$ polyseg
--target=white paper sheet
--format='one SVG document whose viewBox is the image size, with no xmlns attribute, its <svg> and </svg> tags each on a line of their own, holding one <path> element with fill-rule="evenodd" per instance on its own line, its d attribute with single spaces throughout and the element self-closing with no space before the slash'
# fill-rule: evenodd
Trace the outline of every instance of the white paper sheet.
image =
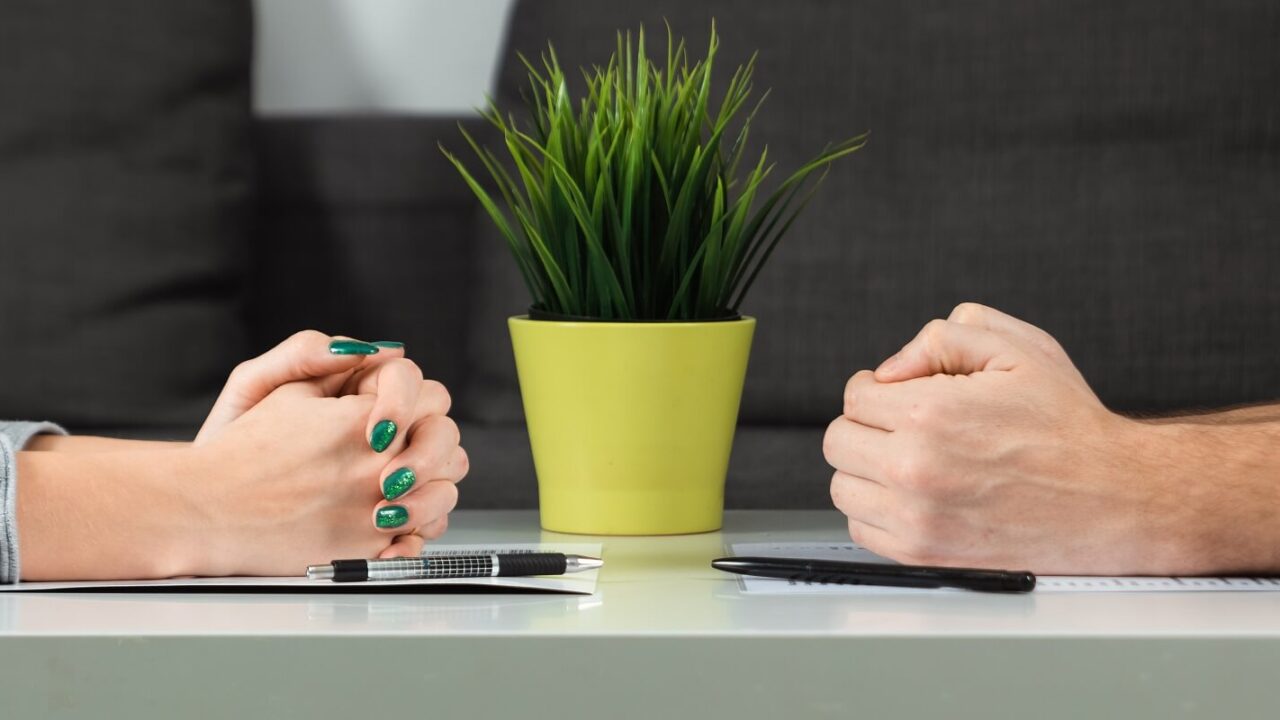
<svg viewBox="0 0 1280 720">
<path fill-rule="evenodd" d="M 436 579 L 387 581 L 354 583 L 337 583 L 327 580 L 311 580 L 305 577 L 250 577 L 182 578 L 151 580 L 47 582 L 26 582 L 14 585 L 0 585 L 0 592 L 182 592 L 336 592 L 353 593 L 404 592 L 464 592 L 473 588 L 476 592 L 537 592 L 586 595 L 594 594 L 599 570 L 589 570 L 560 576 Z M 501 553 L 559 552 L 601 558 L 602 545 L 586 543 L 525 543 L 497 545 L 429 545 L 424 551 L 423 556 Z"/>
<path fill-rule="evenodd" d="M 1036 592 L 1133 592 L 1280 591 L 1280 578 L 1238 577 L 1106 577 L 1084 576 L 1037 576 Z M 893 562 L 853 543 L 736 543 L 731 546 L 731 553 L 740 556 L 785 557 L 894 564 Z M 740 576 L 742 592 L 760 594 L 870 594 L 966 592 L 962 590 L 896 588 L 891 587 L 800 583 L 777 579 Z"/>
</svg>

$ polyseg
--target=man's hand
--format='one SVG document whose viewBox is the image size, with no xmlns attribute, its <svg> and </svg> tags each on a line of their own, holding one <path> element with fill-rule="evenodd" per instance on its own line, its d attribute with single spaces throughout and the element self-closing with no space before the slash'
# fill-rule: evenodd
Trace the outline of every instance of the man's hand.
<svg viewBox="0 0 1280 720">
<path fill-rule="evenodd" d="M 1272 559 L 1230 557 L 1211 547 L 1230 542 L 1223 526 L 1232 524 L 1230 504 L 1275 487 L 1215 488 L 1209 475 L 1216 464 L 1199 455 L 1204 440 L 1187 436 L 1187 426 L 1159 426 L 1133 421 L 1106 410 L 1060 347 L 1047 333 L 990 308 L 965 303 L 946 320 L 935 320 L 875 372 L 861 371 L 846 384 L 843 415 L 829 425 L 823 453 L 836 471 L 830 488 L 835 505 L 847 515 L 852 538 L 877 553 L 909 563 L 1025 569 L 1052 574 L 1190 574 L 1276 562 Z"/>
</svg>

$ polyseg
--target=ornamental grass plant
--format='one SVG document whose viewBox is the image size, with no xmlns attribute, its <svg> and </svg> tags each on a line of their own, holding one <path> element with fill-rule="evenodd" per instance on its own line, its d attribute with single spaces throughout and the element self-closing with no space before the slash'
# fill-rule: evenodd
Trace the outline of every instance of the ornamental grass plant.
<svg viewBox="0 0 1280 720">
<path fill-rule="evenodd" d="M 644 28 L 640 28 L 634 46 L 631 33 L 618 34 L 616 50 L 606 66 L 581 70 L 586 92 L 575 104 L 565 72 L 551 45 L 536 64 L 522 55 L 530 85 L 523 95 L 529 117 L 522 123 L 490 102 L 483 114 L 501 136 L 507 157 L 502 158 L 462 131 L 488 178 L 483 183 L 456 156 L 443 149 L 506 240 L 533 297 L 533 309 L 550 314 L 619 321 L 695 321 L 733 317 L 760 272 L 834 162 L 864 146 L 865 132 L 828 147 L 765 192 L 774 170 L 765 147 L 753 164 L 746 158 L 751 122 L 768 93 L 750 107 L 756 56 L 736 69 L 722 97 L 712 98 L 712 75 L 720 41 L 713 23 L 705 59 L 691 63 L 684 40 L 676 41 L 668 27 L 665 57 L 656 61 L 647 54 Z"/>
</svg>

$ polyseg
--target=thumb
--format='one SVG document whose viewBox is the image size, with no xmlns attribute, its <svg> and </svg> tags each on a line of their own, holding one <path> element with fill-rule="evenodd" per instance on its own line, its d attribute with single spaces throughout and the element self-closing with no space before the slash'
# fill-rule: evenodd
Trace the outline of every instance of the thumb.
<svg viewBox="0 0 1280 720">
<path fill-rule="evenodd" d="M 364 363 L 368 356 L 380 353 L 380 347 L 371 344 L 328 335 L 314 330 L 307 330 L 295 334 L 262 355 L 247 361 L 235 368 L 210 412 L 197 438 L 197 442 L 234 420 L 283 385 L 299 381 L 345 374 Z M 385 349 L 382 354 L 402 355 L 404 351 L 397 349 Z"/>
<path fill-rule="evenodd" d="M 952 321 L 932 320 L 899 352 L 883 362 L 875 372 L 875 380 L 882 382 L 895 382 L 938 374 L 963 375 L 984 371 L 1008 370 L 1018 365 L 1015 347 L 1000 335 L 987 329 Z"/>
<path fill-rule="evenodd" d="M 984 328 L 1006 336 L 1015 343 L 1040 352 L 1060 367 L 1067 369 L 1075 375 L 1079 374 L 1066 352 L 1052 335 L 1039 327 L 990 307 L 976 303 L 966 302 L 956 306 L 948 318 L 949 321 Z"/>
</svg>

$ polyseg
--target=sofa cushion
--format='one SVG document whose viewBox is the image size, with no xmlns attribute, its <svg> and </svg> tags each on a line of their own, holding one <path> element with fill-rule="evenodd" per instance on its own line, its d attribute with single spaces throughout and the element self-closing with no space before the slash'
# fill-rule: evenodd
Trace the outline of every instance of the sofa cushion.
<svg viewBox="0 0 1280 720">
<path fill-rule="evenodd" d="M 1280 74 L 1280 6 L 1263 0 L 1231 2 L 1149 0 L 1137 3 L 1031 1 L 902 3 L 889 1 L 734 2 L 531 0 L 517 5 L 496 96 L 502 107 L 516 109 L 525 76 L 514 52 L 537 56 L 551 40 L 566 67 L 602 63 L 614 46 L 614 32 L 647 24 L 651 44 L 662 40 L 663 18 L 701 54 L 713 17 L 722 36 L 721 81 L 755 49 L 759 50 L 757 89 L 773 89 L 752 134 L 785 171 L 832 142 L 869 128 L 868 148 L 839 164 L 747 298 L 742 311 L 760 318 L 741 412 L 744 423 L 818 425 L 837 413 L 844 379 L 896 351 L 922 325 L 965 299 L 991 304 L 1042 326 L 1060 339 L 1104 400 L 1117 409 L 1152 411 L 1280 398 Z M 503 316 L 522 312 L 529 301 L 502 243 L 493 238 L 479 244 L 472 350 L 477 414 L 491 420 L 518 421 L 519 400 Z"/>
<path fill-rule="evenodd" d="M 469 315 L 464 299 L 472 265 L 474 198 L 439 150 L 438 142 L 461 143 L 457 118 L 355 117 L 259 119 L 254 130 L 259 176 L 259 220 L 251 253 L 250 306 L 271 311 L 251 313 L 247 322 L 254 353 L 264 351 L 294 331 L 308 327 L 370 339 L 392 339 L 406 343 L 408 356 L 418 362 L 429 377 L 444 382 L 457 396 L 466 364 L 464 347 Z M 480 121 L 473 118 L 461 121 L 477 133 Z"/>
<path fill-rule="evenodd" d="M 192 428 L 202 418 L 230 368 L 246 352 L 238 305 L 252 196 L 249 142 L 252 17 L 248 0 L 172 3 L 120 0 L 108 3 L 7 0 L 0 7 L 0 165 L 0 385 L 0 416 L 58 420 L 71 428 L 144 429 Z"/>
</svg>

